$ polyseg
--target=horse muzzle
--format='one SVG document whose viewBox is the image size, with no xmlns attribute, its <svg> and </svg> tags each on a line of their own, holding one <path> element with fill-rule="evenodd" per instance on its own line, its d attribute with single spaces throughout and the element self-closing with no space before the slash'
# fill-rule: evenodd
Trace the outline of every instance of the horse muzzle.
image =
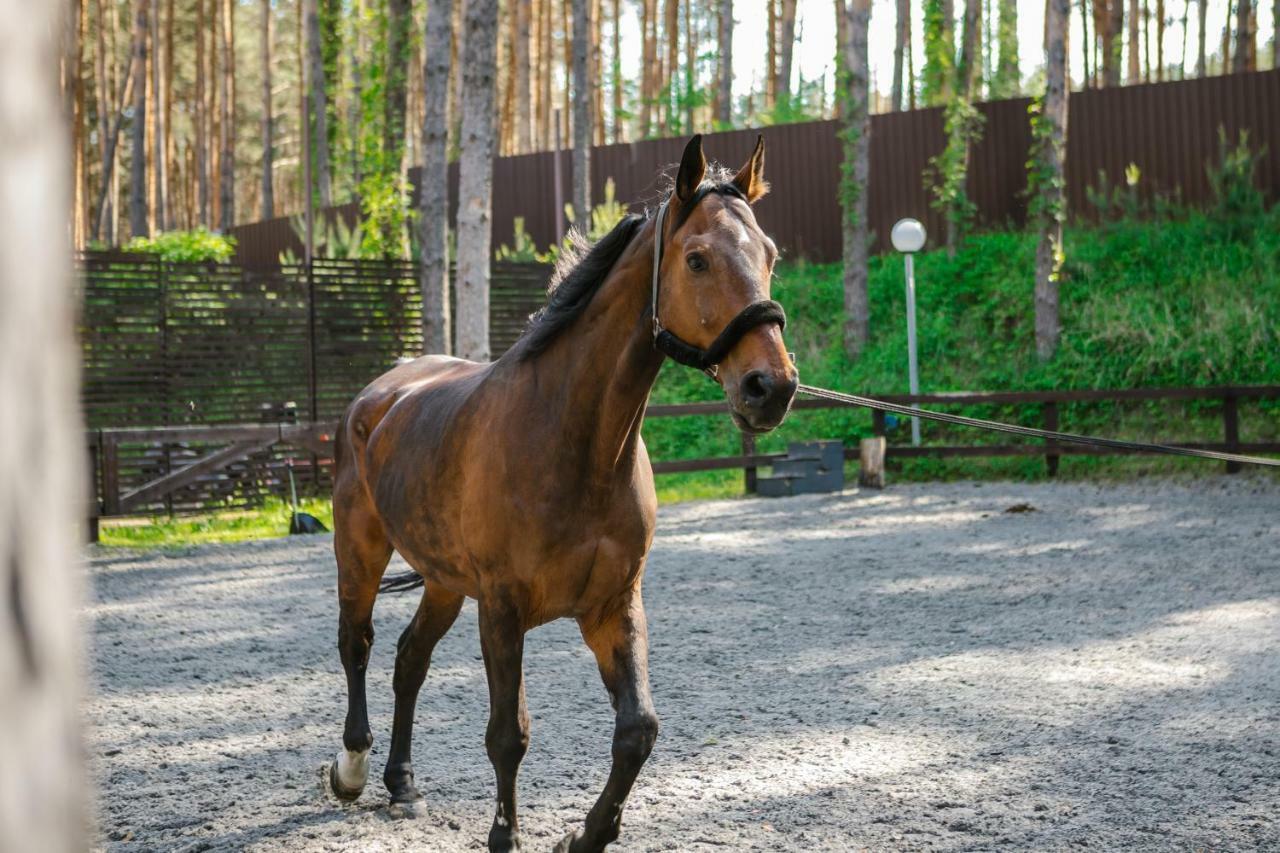
<svg viewBox="0 0 1280 853">
<path fill-rule="evenodd" d="M 751 370 L 742 377 L 730 394 L 731 412 L 735 422 L 743 432 L 754 434 L 766 433 L 780 425 L 789 411 L 798 386 L 798 375 L 793 369 L 782 373 L 760 370 Z"/>
</svg>

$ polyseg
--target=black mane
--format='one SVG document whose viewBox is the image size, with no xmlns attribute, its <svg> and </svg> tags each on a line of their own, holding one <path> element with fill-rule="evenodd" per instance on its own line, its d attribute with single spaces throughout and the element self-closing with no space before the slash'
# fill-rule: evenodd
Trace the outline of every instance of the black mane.
<svg viewBox="0 0 1280 853">
<path fill-rule="evenodd" d="M 604 237 L 591 247 L 584 236 L 576 230 L 570 232 L 570 241 L 558 260 L 548 288 L 549 297 L 546 305 L 530 317 L 529 325 L 519 341 L 522 346 L 521 358 L 528 358 L 541 353 L 584 311 L 616 262 L 647 218 L 643 215 L 628 214 Z"/>
<path fill-rule="evenodd" d="M 541 353 L 582 314 L 616 262 L 648 217 L 629 213 L 605 236 L 592 246 L 576 228 L 570 231 L 568 244 L 561 253 L 548 287 L 548 303 L 530 317 L 529 324 L 518 342 L 521 359 L 533 357 Z M 677 232 L 705 196 L 715 193 L 745 199 L 741 191 L 729 180 L 731 173 L 714 166 L 708 168 L 708 180 L 699 187 L 689 204 L 682 205 L 666 229 L 671 233 Z"/>
</svg>

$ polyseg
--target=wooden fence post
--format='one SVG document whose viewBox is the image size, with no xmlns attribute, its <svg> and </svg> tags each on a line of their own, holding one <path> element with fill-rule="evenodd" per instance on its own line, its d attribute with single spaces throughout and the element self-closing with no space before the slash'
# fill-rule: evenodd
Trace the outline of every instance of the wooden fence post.
<svg viewBox="0 0 1280 853">
<path fill-rule="evenodd" d="M 1228 394 L 1223 399 L 1224 435 L 1225 441 L 1228 446 L 1228 452 L 1240 453 L 1238 398 L 1233 394 Z M 1226 462 L 1225 467 L 1226 472 L 1230 474 L 1238 473 L 1242 468 L 1239 462 Z"/>
<path fill-rule="evenodd" d="M 747 494 L 755 494 L 757 490 L 757 468 L 753 465 L 745 465 L 744 470 L 744 489 Z M 742 456 L 752 456 L 756 454 L 755 437 L 744 432 L 741 435 Z"/>
<path fill-rule="evenodd" d="M 118 445 L 114 437 L 106 434 L 102 438 L 101 455 L 102 477 L 102 514 L 106 516 L 118 515 L 120 511 L 120 489 Z"/>
<path fill-rule="evenodd" d="M 1059 431 L 1058 405 L 1056 401 L 1047 401 L 1043 407 L 1043 418 L 1044 430 Z M 1059 467 L 1060 455 L 1050 452 L 1045 455 L 1048 477 L 1056 477 Z M 1046 440 L 1045 445 L 1047 450 L 1056 449 L 1056 443 L 1052 440 Z"/>
<path fill-rule="evenodd" d="M 886 445 L 886 439 L 882 436 L 861 439 L 859 447 L 859 464 L 858 483 L 859 487 L 884 488 L 885 484 L 885 471 L 884 464 Z"/>
</svg>

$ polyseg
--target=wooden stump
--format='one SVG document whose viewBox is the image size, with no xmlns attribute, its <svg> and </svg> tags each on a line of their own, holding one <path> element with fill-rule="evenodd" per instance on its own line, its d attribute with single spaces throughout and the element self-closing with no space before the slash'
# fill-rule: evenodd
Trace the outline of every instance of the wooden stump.
<svg viewBox="0 0 1280 853">
<path fill-rule="evenodd" d="M 886 450 L 886 439 L 882 436 L 861 439 L 859 450 L 860 467 L 858 477 L 858 485 L 862 487 L 879 488 L 885 488 L 885 471 L 884 466 Z"/>
</svg>

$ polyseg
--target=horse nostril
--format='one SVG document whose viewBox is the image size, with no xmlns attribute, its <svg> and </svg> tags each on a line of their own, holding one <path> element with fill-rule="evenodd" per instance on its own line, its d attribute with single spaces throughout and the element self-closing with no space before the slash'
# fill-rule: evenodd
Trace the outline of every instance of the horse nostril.
<svg viewBox="0 0 1280 853">
<path fill-rule="evenodd" d="M 773 379 L 763 372 L 753 371 L 742 380 L 741 388 L 744 401 L 749 405 L 756 407 L 763 405 L 768 399 L 774 385 Z"/>
</svg>

